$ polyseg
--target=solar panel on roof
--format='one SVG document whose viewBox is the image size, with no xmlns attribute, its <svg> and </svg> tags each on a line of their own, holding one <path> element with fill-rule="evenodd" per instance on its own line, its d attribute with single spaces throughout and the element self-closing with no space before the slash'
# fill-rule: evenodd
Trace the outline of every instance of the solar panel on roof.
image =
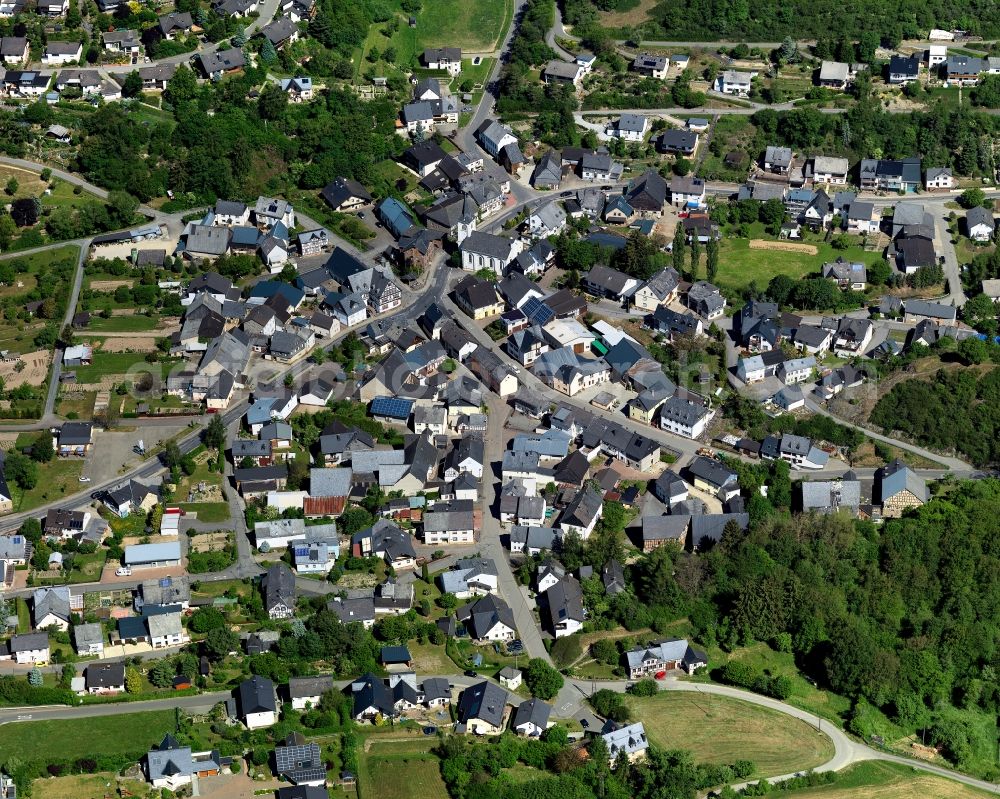
<svg viewBox="0 0 1000 799">
<path fill-rule="evenodd" d="M 414 401 L 410 400 L 390 397 L 376 397 L 371 404 L 371 411 L 373 415 L 386 416 L 401 419 L 408 419 Z"/>
<path fill-rule="evenodd" d="M 543 325 L 553 318 L 554 312 L 540 300 L 536 297 L 531 297 L 524 305 L 522 310 L 525 314 L 534 324 Z"/>
</svg>

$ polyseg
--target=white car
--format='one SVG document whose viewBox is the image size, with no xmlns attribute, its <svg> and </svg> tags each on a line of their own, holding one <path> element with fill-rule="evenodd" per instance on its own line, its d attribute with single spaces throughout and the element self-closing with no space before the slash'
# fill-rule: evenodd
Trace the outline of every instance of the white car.
<svg viewBox="0 0 1000 799">
<path fill-rule="evenodd" d="M 116 576 L 131 576 L 132 573 L 131 568 L 126 566 L 127 567 L 120 567 L 115 571 Z"/>
<path fill-rule="evenodd" d="M 82 483 L 87 483 L 91 482 L 91 478 L 87 476 L 80 476 L 79 478 L 79 482 Z"/>
</svg>

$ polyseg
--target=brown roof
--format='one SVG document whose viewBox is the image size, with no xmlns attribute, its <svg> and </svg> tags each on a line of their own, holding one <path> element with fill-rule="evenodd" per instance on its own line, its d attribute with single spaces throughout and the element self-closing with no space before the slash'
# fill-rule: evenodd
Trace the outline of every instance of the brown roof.
<svg viewBox="0 0 1000 799">
<path fill-rule="evenodd" d="M 346 505 L 346 497 L 306 497 L 303 501 L 303 511 L 306 516 L 333 516 L 341 514 L 344 510 Z"/>
</svg>

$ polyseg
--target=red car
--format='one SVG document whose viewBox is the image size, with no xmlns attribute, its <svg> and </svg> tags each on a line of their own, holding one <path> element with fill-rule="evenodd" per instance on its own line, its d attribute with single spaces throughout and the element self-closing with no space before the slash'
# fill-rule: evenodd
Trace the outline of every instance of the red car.
<svg viewBox="0 0 1000 799">
<path fill-rule="evenodd" d="M 666 671 L 659 671 L 654 675 L 656 680 L 661 680 L 665 679 L 666 675 Z"/>
</svg>

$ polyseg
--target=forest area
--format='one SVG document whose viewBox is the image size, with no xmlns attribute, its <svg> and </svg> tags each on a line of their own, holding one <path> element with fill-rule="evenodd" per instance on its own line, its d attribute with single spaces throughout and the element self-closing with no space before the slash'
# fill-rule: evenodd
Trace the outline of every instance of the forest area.
<svg viewBox="0 0 1000 799">
<path fill-rule="evenodd" d="M 823 0 L 819 2 L 766 0 L 752 3 L 747 0 L 661 0 L 653 9 L 643 27 L 646 38 L 655 39 L 706 41 L 776 41 L 786 36 L 801 39 L 832 35 L 858 38 L 867 32 L 875 32 L 886 47 L 896 46 L 902 39 L 919 38 L 932 28 L 961 29 L 986 38 L 1000 34 L 1000 9 L 989 0 L 971 0 L 965 3 L 954 0 L 887 0 L 879 3 L 872 0 L 856 0 L 847 4 L 833 0 Z M 581 34 L 580 26 L 599 24 L 600 12 L 628 10 L 637 4 L 621 0 L 564 0 L 564 16 L 567 23 L 576 27 L 577 36 Z"/>
</svg>

